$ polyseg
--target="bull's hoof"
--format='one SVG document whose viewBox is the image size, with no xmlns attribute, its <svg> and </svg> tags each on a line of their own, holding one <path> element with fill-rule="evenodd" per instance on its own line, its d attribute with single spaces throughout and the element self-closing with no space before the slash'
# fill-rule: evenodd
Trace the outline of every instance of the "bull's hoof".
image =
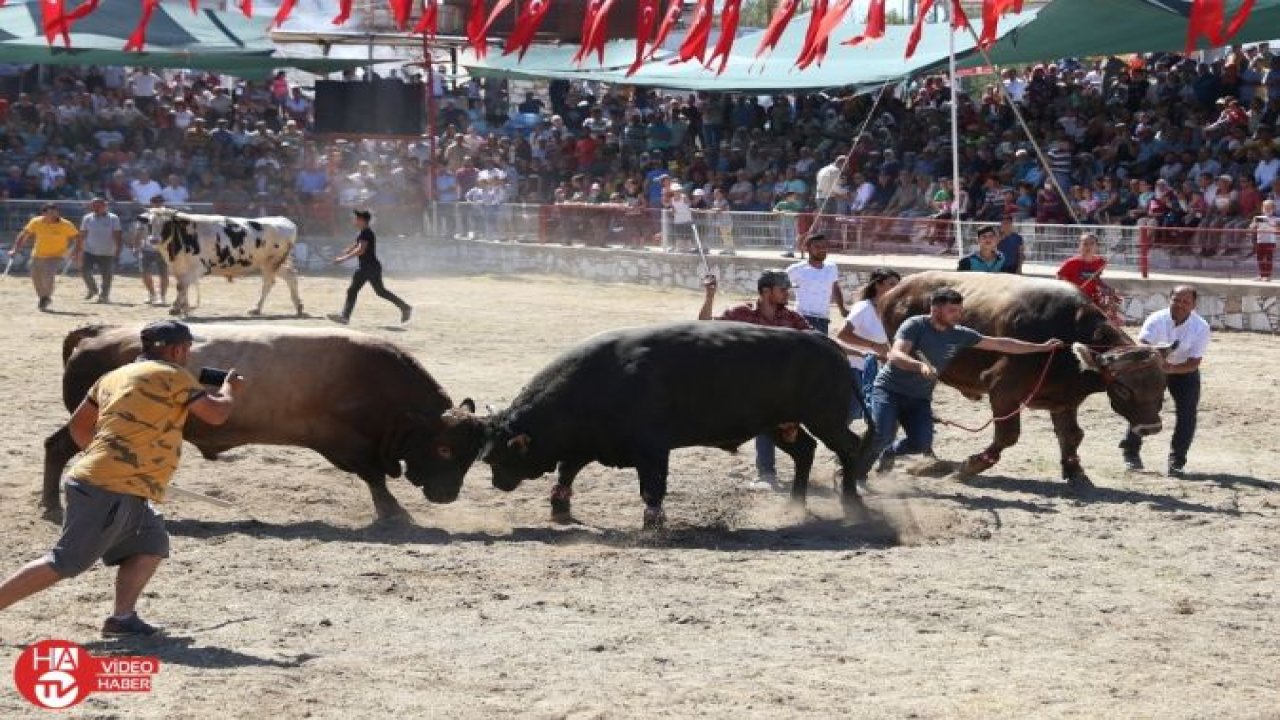
<svg viewBox="0 0 1280 720">
<path fill-rule="evenodd" d="M 1082 471 L 1077 471 L 1070 474 L 1065 478 L 1069 489 L 1072 493 L 1081 496 L 1087 495 L 1096 490 L 1096 487 L 1091 481 L 1087 475 Z"/>
<path fill-rule="evenodd" d="M 378 508 L 376 512 L 375 526 L 385 527 L 414 525 L 414 521 L 413 516 L 401 506 L 397 505 L 392 508 Z"/>
<path fill-rule="evenodd" d="M 252 316 L 260 316 L 263 312 L 259 309 L 255 308 L 247 311 L 247 315 Z"/>
<path fill-rule="evenodd" d="M 172 307 L 168 312 L 169 315 L 174 316 L 178 316 L 182 314 L 182 310 L 176 307 Z"/>
<path fill-rule="evenodd" d="M 49 522 L 60 525 L 63 521 L 63 508 L 59 505 L 44 506 L 41 518 Z"/>
<path fill-rule="evenodd" d="M 553 498 L 551 501 L 551 518 L 553 522 L 560 524 L 568 524 L 573 522 L 571 510 L 571 502 L 558 500 Z"/>
<path fill-rule="evenodd" d="M 299 305 L 296 309 L 296 317 L 308 317 L 308 315 L 304 310 L 303 306 Z"/>
<path fill-rule="evenodd" d="M 647 530 L 655 530 L 662 529 L 665 525 L 666 518 L 664 510 L 660 507 L 646 507 L 643 519 L 643 528 Z"/>
<path fill-rule="evenodd" d="M 976 476 L 988 469 L 994 466 L 995 463 L 981 454 L 977 454 L 969 457 L 961 464 L 957 472 L 958 476 L 961 480 L 966 480 Z"/>
<path fill-rule="evenodd" d="M 852 494 L 842 496 L 841 503 L 846 520 L 853 522 L 861 522 L 865 520 L 869 517 L 869 512 L 867 507 L 861 496 Z"/>
</svg>

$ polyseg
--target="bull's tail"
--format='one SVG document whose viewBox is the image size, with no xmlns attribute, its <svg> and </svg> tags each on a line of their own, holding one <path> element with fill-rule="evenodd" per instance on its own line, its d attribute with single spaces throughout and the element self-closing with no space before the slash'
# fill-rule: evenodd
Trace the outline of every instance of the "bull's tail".
<svg viewBox="0 0 1280 720">
<path fill-rule="evenodd" d="M 116 326 L 105 324 L 94 324 L 81 327 L 73 330 L 68 333 L 64 339 L 62 350 L 62 363 L 65 366 L 78 345 L 82 340 L 99 336 L 105 331 Z"/>
</svg>

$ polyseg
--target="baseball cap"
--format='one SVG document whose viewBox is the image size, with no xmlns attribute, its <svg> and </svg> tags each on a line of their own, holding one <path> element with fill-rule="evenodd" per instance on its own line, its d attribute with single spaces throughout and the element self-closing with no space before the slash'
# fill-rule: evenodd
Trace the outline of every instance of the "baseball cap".
<svg viewBox="0 0 1280 720">
<path fill-rule="evenodd" d="M 765 270 L 759 278 L 757 284 L 758 292 L 762 292 L 766 289 L 773 288 L 783 288 L 790 289 L 792 286 L 789 276 L 785 271 L 777 270 Z"/>
<path fill-rule="evenodd" d="M 181 344 L 189 342 L 193 342 L 197 339 L 186 324 L 175 320 L 161 320 L 150 323 L 142 328 L 140 336 L 144 349 L 150 349 Z"/>
</svg>

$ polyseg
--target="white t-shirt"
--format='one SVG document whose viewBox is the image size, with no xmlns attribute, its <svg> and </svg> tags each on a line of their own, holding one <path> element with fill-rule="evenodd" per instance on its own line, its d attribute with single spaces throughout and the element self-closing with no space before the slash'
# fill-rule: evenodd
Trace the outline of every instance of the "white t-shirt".
<svg viewBox="0 0 1280 720">
<path fill-rule="evenodd" d="M 163 197 L 166 205 L 178 205 L 185 204 L 189 199 L 189 191 L 182 185 L 172 186 L 166 185 L 160 193 Z"/>
<path fill-rule="evenodd" d="M 859 300 L 852 308 L 845 324 L 852 332 L 860 337 L 876 343 L 888 343 L 888 338 L 881 319 L 875 306 L 874 300 Z M 865 358 L 857 356 L 850 356 L 850 363 L 853 368 L 860 370 L 865 369 Z"/>
<path fill-rule="evenodd" d="M 1255 221 L 1253 226 L 1256 231 L 1256 242 L 1259 244 L 1268 244 L 1273 245 L 1277 244 L 1277 239 L 1280 234 L 1280 217 L 1272 216 L 1259 216 Z"/>
<path fill-rule="evenodd" d="M 148 72 L 135 74 L 131 80 L 131 84 L 134 97 L 150 98 L 155 96 L 157 87 L 160 83 L 162 79 L 153 73 Z"/>
<path fill-rule="evenodd" d="M 797 313 L 820 318 L 829 318 L 833 284 L 839 280 L 838 266 L 827 259 L 820 268 L 815 267 L 808 261 L 797 262 L 788 267 L 786 271 L 795 287 Z"/>
<path fill-rule="evenodd" d="M 1144 323 L 1139 335 L 1140 342 L 1151 344 L 1164 344 L 1178 342 L 1178 347 L 1169 354 L 1167 359 L 1170 364 L 1180 364 L 1192 358 L 1203 358 L 1210 340 L 1210 325 L 1194 310 L 1182 325 L 1175 325 L 1169 308 L 1151 314 Z"/>
<path fill-rule="evenodd" d="M 130 185 L 131 190 L 134 202 L 140 204 L 148 204 L 153 197 L 161 194 L 162 190 L 161 186 L 154 179 L 144 183 L 135 179 Z"/>
</svg>

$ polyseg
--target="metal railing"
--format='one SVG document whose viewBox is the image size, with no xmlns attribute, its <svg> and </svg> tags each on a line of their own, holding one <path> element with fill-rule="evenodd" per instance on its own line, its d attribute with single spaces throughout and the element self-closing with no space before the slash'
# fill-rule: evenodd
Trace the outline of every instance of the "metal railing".
<svg viewBox="0 0 1280 720">
<path fill-rule="evenodd" d="M 854 255 L 935 255 L 956 258 L 954 221 L 945 218 L 860 216 L 693 210 L 691 223 L 677 223 L 671 209 L 628 207 L 616 204 L 569 203 L 550 205 L 507 203 L 495 205 L 444 202 L 375 208 L 380 237 L 391 243 L 440 238 L 465 238 L 512 242 L 658 249 L 678 252 L 693 251 L 697 239 L 708 253 L 731 253 L 741 250 L 795 251 L 799 239 L 812 232 L 824 231 L 835 252 Z M 1261 274 L 1253 249 L 1258 234 L 1244 218 L 1212 222 L 1197 228 L 1167 227 L 1146 219 L 1134 225 L 1052 225 L 1020 220 L 1013 229 L 1024 237 L 1024 262 L 1057 265 L 1077 253 L 1082 232 L 1098 235 L 1101 253 L 1113 269 L 1184 272 L 1249 277 Z M 352 236 L 349 205 L 319 199 L 293 207 L 254 205 L 239 207 L 221 203 L 192 203 L 182 206 L 188 211 L 249 217 L 282 213 L 299 224 L 299 249 L 295 259 L 301 269 L 321 269 Z M 0 247 L 6 247 L 46 201 L 40 200 L 0 200 Z M 76 224 L 88 210 L 87 201 L 58 201 L 63 215 Z M 114 203 L 109 208 L 127 221 L 143 208 L 133 203 Z M 972 241 L 983 222 L 961 221 L 963 238 Z M 134 264 L 127 250 L 122 265 Z"/>
</svg>

